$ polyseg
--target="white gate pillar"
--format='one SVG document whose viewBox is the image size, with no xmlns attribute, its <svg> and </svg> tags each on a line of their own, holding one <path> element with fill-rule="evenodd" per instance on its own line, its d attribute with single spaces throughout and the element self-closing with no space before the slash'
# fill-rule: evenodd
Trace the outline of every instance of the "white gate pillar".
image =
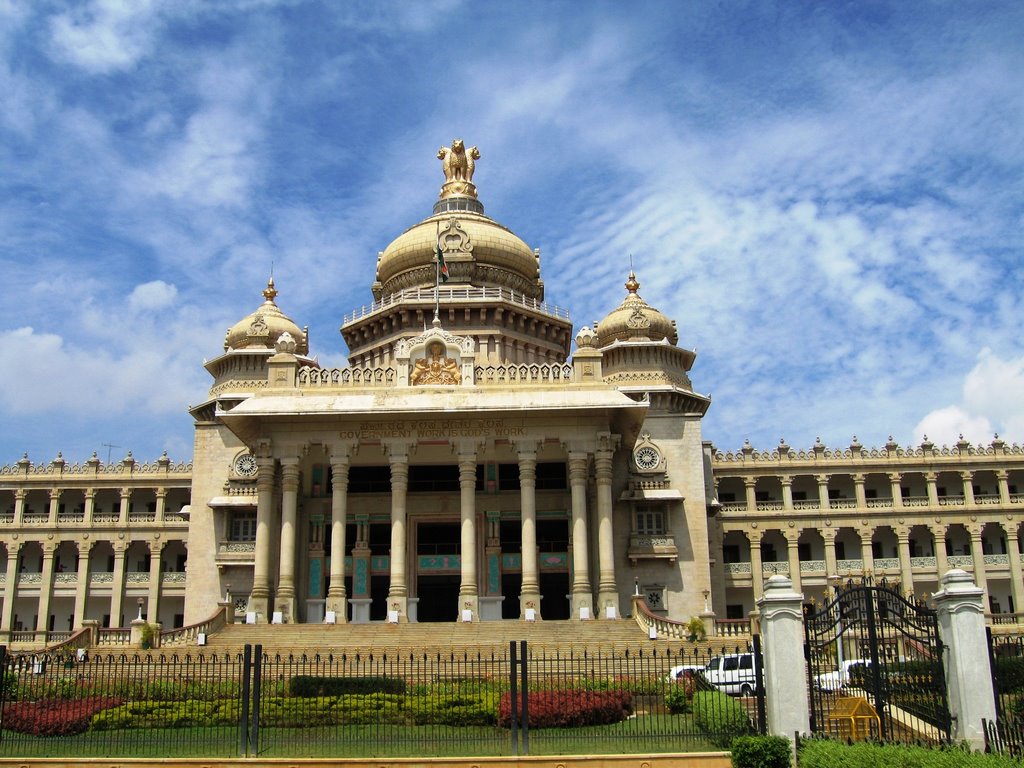
<svg viewBox="0 0 1024 768">
<path fill-rule="evenodd" d="M 790 578 L 776 574 L 765 582 L 763 597 L 758 600 L 763 648 L 766 717 L 769 733 L 793 740 L 794 732 L 805 733 L 810 731 L 806 665 L 804 655 L 803 596 L 794 590 Z"/>
<path fill-rule="evenodd" d="M 973 750 L 984 750 L 982 719 L 994 721 L 996 717 L 991 668 L 987 644 L 983 599 L 984 590 L 975 585 L 970 574 L 960 569 L 951 569 L 940 578 L 940 590 L 933 597 L 938 615 L 940 637 L 945 647 L 944 666 L 947 684 L 949 708 L 952 719 L 951 737 L 954 742 L 967 741 Z"/>
</svg>

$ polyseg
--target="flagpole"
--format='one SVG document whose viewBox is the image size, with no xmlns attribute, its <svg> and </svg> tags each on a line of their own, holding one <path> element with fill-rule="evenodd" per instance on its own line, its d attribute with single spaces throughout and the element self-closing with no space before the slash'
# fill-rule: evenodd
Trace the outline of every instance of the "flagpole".
<svg viewBox="0 0 1024 768">
<path fill-rule="evenodd" d="M 435 326 L 440 324 L 439 313 L 439 294 L 440 272 L 440 261 L 438 257 L 440 253 L 440 245 L 439 241 L 440 231 L 440 223 L 438 220 L 436 229 L 435 244 L 436 248 L 435 253 L 435 301 L 434 322 Z"/>
</svg>

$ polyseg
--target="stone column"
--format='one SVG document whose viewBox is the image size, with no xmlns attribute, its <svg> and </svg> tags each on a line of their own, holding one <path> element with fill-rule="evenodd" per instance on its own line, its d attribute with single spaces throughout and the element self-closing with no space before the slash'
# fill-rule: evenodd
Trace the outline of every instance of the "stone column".
<svg viewBox="0 0 1024 768">
<path fill-rule="evenodd" d="M 828 484 L 830 476 L 826 474 L 820 474 L 815 476 L 818 484 L 819 502 L 820 510 L 828 510 L 830 507 L 830 502 Z"/>
<path fill-rule="evenodd" d="M 535 446 L 521 447 L 518 455 L 519 459 L 521 511 L 521 564 L 522 582 L 520 598 L 520 618 L 526 620 L 528 610 L 532 610 L 532 618 L 538 621 L 541 617 L 541 599 L 539 587 L 539 574 L 536 529 L 536 453 Z"/>
<path fill-rule="evenodd" d="M 95 510 L 95 494 L 96 492 L 94 488 L 87 488 L 84 493 L 84 524 L 92 524 Z"/>
<path fill-rule="evenodd" d="M 149 543 L 150 557 L 149 580 L 147 602 L 146 618 L 148 623 L 153 624 L 160 623 L 159 611 L 162 571 L 161 567 L 162 553 L 166 542 L 158 541 L 153 541 Z"/>
<path fill-rule="evenodd" d="M 903 528 L 897 529 L 898 546 L 898 550 L 900 565 L 902 588 L 903 593 L 913 595 L 914 593 L 914 586 L 911 559 L 910 540 L 910 534 L 909 529 Z"/>
<path fill-rule="evenodd" d="M 120 541 L 113 545 L 114 551 L 114 568 L 111 592 L 110 627 L 121 627 L 121 617 L 123 610 L 125 578 L 126 545 Z"/>
<path fill-rule="evenodd" d="M 761 543 L 764 533 L 758 530 L 754 530 L 747 533 L 750 543 L 751 573 L 753 592 L 755 601 L 760 600 L 763 595 L 764 587 L 764 576 L 761 549 Z"/>
<path fill-rule="evenodd" d="M 73 621 L 73 628 L 82 627 L 85 616 L 88 598 L 90 552 L 93 545 L 90 541 L 78 541 L 78 560 Z"/>
<path fill-rule="evenodd" d="M 271 589 L 270 576 L 271 543 L 273 538 L 275 462 L 273 458 L 261 457 L 256 459 L 258 464 L 257 485 L 257 519 L 255 543 L 253 584 L 246 611 L 255 613 L 260 623 L 269 621 L 269 613 Z"/>
<path fill-rule="evenodd" d="M 281 613 L 284 622 L 289 623 L 296 621 L 295 563 L 296 557 L 295 543 L 296 539 L 297 511 L 299 484 L 299 457 L 287 457 L 281 459 L 282 471 L 282 502 L 278 585 L 274 603 L 274 610 Z"/>
<path fill-rule="evenodd" d="M 798 542 L 799 535 L 799 531 L 791 530 L 784 533 L 787 543 L 787 556 L 790 574 L 790 579 L 795 590 L 801 591 L 801 581 Z"/>
<path fill-rule="evenodd" d="M 163 487 L 156 488 L 156 501 L 155 520 L 158 522 L 165 520 L 166 508 L 167 489 Z"/>
<path fill-rule="evenodd" d="M 973 471 L 960 471 L 963 488 L 963 494 L 966 506 L 973 506 L 975 503 L 973 487 Z"/>
<path fill-rule="evenodd" d="M 1012 522 L 1004 528 L 1007 536 L 1007 546 L 1011 580 L 1011 591 L 1013 602 L 1013 612 L 1018 613 L 1024 612 L 1024 585 L 1022 585 L 1022 573 L 1021 558 L 1019 548 L 1019 536 L 1016 522 Z"/>
<path fill-rule="evenodd" d="M 15 496 L 14 519 L 13 523 L 15 527 L 19 527 L 23 525 L 24 519 L 24 511 L 26 495 L 26 492 L 24 488 L 17 488 L 15 491 Z"/>
<path fill-rule="evenodd" d="M 52 543 L 43 543 L 42 548 L 42 570 L 40 583 L 37 620 L 35 628 L 37 632 L 43 632 L 48 630 L 49 605 L 53 588 L 54 557 L 56 545 Z"/>
<path fill-rule="evenodd" d="M 794 590 L 791 581 L 784 576 L 776 575 L 768 579 L 764 591 L 764 596 L 757 601 L 760 617 L 764 661 L 765 703 L 768 729 L 771 734 L 792 739 L 795 733 L 807 733 L 810 729 L 803 630 L 802 595 Z"/>
<path fill-rule="evenodd" d="M 407 450 L 404 446 L 400 448 L 392 448 L 390 456 L 391 486 L 391 533 L 389 594 L 387 598 L 389 614 L 396 613 L 399 621 L 404 622 L 408 621 L 408 591 L 406 581 L 406 499 L 408 484 L 408 459 Z"/>
<path fill-rule="evenodd" d="M 872 537 L 874 532 L 872 528 L 861 528 L 858 532 L 861 539 L 861 548 L 862 570 L 866 573 L 870 573 L 874 571 L 873 562 Z"/>
<path fill-rule="evenodd" d="M 947 526 L 943 524 L 936 524 L 929 527 L 933 536 L 936 561 L 937 576 L 940 577 L 948 570 L 948 564 L 946 551 L 945 534 Z"/>
<path fill-rule="evenodd" d="M 329 585 L 326 603 L 326 610 L 335 612 L 337 623 L 347 623 L 347 598 L 345 584 L 345 566 L 346 550 L 347 500 L 350 460 L 347 450 L 334 449 L 331 456 L 332 490 L 331 555 Z"/>
<path fill-rule="evenodd" d="M 792 487 L 793 477 L 792 475 L 781 475 L 779 478 L 781 486 L 783 504 L 783 508 L 788 511 L 793 509 Z"/>
<path fill-rule="evenodd" d="M 571 589 L 572 617 L 579 618 L 585 616 L 592 617 L 593 607 L 593 597 L 589 574 L 589 540 L 587 527 L 586 491 L 588 454 L 580 452 L 570 452 L 569 457 L 569 474 L 572 512 L 571 525 L 571 535 L 573 551 L 573 581 Z"/>
<path fill-rule="evenodd" d="M 987 576 L 982 543 L 983 524 L 968 525 L 971 543 L 971 551 L 974 568 L 973 578 L 975 583 L 986 592 L 986 609 L 987 607 Z"/>
<path fill-rule="evenodd" d="M 1000 504 L 1004 506 L 1010 504 L 1010 497 L 1008 479 L 1008 471 L 1004 469 L 995 471 L 999 490 Z"/>
<path fill-rule="evenodd" d="M 127 524 L 130 516 L 130 506 L 132 491 L 132 489 L 127 487 L 120 490 L 119 523 L 123 525 Z"/>
<path fill-rule="evenodd" d="M 352 594 L 349 600 L 352 610 L 352 623 L 365 623 L 369 621 L 372 598 L 370 592 L 371 553 L 368 545 L 369 533 L 368 514 L 357 514 L 353 516 L 356 524 L 356 539 L 353 545 L 352 554 Z"/>
<path fill-rule="evenodd" d="M 887 474 L 890 481 L 892 501 L 894 509 L 901 509 L 903 506 L 901 485 L 902 473 L 896 472 L 892 472 Z"/>
<path fill-rule="evenodd" d="M 61 496 L 61 488 L 52 488 L 49 493 L 48 521 L 50 525 L 56 524 L 59 512 L 59 503 Z"/>
<path fill-rule="evenodd" d="M 3 614 L 0 618 L 0 631 L 8 631 L 12 630 L 18 575 L 18 565 L 19 553 L 22 546 L 20 542 L 8 542 L 8 555 L 6 573 L 6 579 L 4 587 Z"/>
<path fill-rule="evenodd" d="M 824 547 L 826 568 L 826 578 L 839 575 L 836 555 L 835 540 L 837 533 L 836 529 L 826 528 L 821 531 L 824 543 Z"/>
<path fill-rule="evenodd" d="M 969 574 L 960 569 L 952 569 L 940 578 L 940 590 L 933 597 L 938 615 L 940 635 L 946 651 L 943 656 L 950 712 L 953 724 L 951 735 L 953 742 L 966 741 L 972 750 L 981 750 L 985 747 L 982 720 L 994 721 L 996 712 L 991 680 L 992 676 L 986 637 L 984 591 L 973 583 Z"/>
<path fill-rule="evenodd" d="M 756 478 L 748 477 L 743 478 L 745 492 L 746 508 L 747 512 L 751 513 L 756 512 Z"/>
<path fill-rule="evenodd" d="M 595 467 L 597 498 L 599 573 L 598 594 L 598 610 L 601 618 L 619 618 L 619 600 L 615 573 L 612 483 L 613 451 L 609 449 L 597 450 L 595 457 Z"/>
<path fill-rule="evenodd" d="M 857 508 L 861 509 L 866 508 L 867 503 L 865 487 L 866 477 L 864 473 L 855 473 L 851 476 L 854 483 L 855 497 Z"/>
<path fill-rule="evenodd" d="M 460 579 L 458 616 L 461 621 L 467 617 L 473 621 L 479 620 L 479 593 L 477 579 L 477 544 L 475 498 L 476 490 L 476 454 L 460 451 L 458 457 L 460 492 Z"/>
<path fill-rule="evenodd" d="M 938 507 L 939 505 L 937 485 L 937 473 L 933 472 L 924 472 L 928 499 L 928 503 L 930 507 Z"/>
</svg>

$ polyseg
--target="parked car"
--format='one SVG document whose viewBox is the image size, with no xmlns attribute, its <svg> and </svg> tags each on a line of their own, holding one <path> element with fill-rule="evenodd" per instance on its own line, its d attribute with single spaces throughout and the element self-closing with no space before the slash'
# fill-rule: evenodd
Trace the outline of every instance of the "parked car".
<svg viewBox="0 0 1024 768">
<path fill-rule="evenodd" d="M 681 680 L 684 678 L 687 671 L 694 672 L 701 672 L 705 669 L 705 665 L 693 664 L 683 665 L 673 666 L 668 673 L 666 680 L 669 682 L 676 682 Z"/>
<path fill-rule="evenodd" d="M 842 661 L 837 670 L 824 673 L 817 675 L 816 681 L 819 688 L 826 691 L 838 691 L 850 684 L 850 679 L 851 669 L 858 665 L 863 665 L 867 666 L 869 662 L 862 659 L 847 659 Z"/>
<path fill-rule="evenodd" d="M 753 653 L 740 653 L 714 657 L 705 667 L 703 673 L 708 682 L 715 686 L 719 690 L 728 694 L 747 696 L 753 695 L 757 687 L 758 668 Z"/>
</svg>

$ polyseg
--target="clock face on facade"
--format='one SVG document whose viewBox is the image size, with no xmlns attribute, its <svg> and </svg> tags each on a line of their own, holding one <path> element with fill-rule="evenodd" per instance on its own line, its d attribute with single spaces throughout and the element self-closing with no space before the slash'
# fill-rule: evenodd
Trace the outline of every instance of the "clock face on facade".
<svg viewBox="0 0 1024 768">
<path fill-rule="evenodd" d="M 661 458 L 659 452 L 654 448 L 650 446 L 642 446 L 634 454 L 634 460 L 638 468 L 644 470 L 651 470 L 656 468 L 660 463 Z"/>
<path fill-rule="evenodd" d="M 236 458 L 234 465 L 234 470 L 239 476 L 248 477 L 252 477 L 257 473 L 258 467 L 255 457 L 250 454 L 244 454 Z"/>
</svg>

